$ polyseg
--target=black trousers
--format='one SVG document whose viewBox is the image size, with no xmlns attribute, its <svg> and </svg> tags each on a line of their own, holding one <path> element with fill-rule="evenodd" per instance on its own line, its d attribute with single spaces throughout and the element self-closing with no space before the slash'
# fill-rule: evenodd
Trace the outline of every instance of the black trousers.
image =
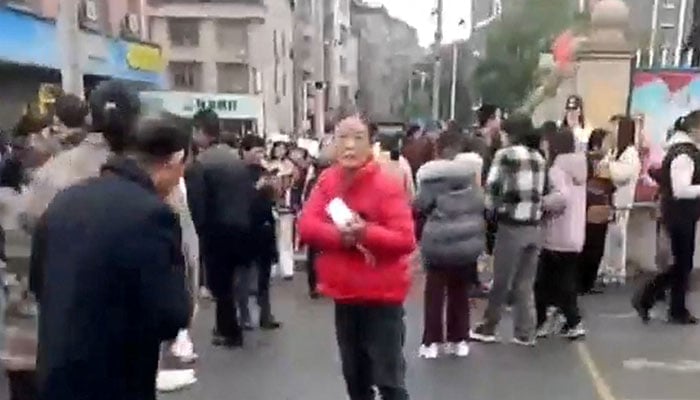
<svg viewBox="0 0 700 400">
<path fill-rule="evenodd" d="M 571 328 L 582 322 L 577 301 L 577 266 L 579 258 L 579 253 L 573 252 L 560 252 L 543 249 L 541 252 L 535 286 L 535 298 L 538 327 L 545 323 L 547 316 L 547 308 L 552 305 L 560 309 L 566 318 L 566 328 Z"/>
<path fill-rule="evenodd" d="M 9 382 L 9 390 L 10 400 L 38 400 L 38 395 L 36 379 L 36 372 L 32 370 L 30 371 L 5 371 Z"/>
<path fill-rule="evenodd" d="M 377 388 L 383 400 L 409 400 L 405 384 L 406 365 L 403 353 L 405 338 L 404 308 L 400 305 L 360 304 L 350 304 L 336 303 L 335 314 L 336 335 L 341 357 L 342 368 L 350 400 L 375 400 L 373 387 Z"/>
<path fill-rule="evenodd" d="M 260 322 L 263 323 L 268 322 L 272 320 L 270 285 L 272 265 L 272 259 L 268 256 L 257 257 L 256 263 L 257 271 L 257 303 L 260 309 Z"/>
<path fill-rule="evenodd" d="M 225 338 L 237 340 L 242 338 L 242 329 L 239 322 L 236 298 L 234 291 L 234 279 L 236 270 L 233 268 L 218 272 L 217 279 L 224 281 L 218 283 L 216 292 L 214 293 L 215 299 L 215 328 L 216 334 Z"/>
<path fill-rule="evenodd" d="M 670 241 L 674 262 L 672 266 L 666 270 L 659 273 L 642 288 L 641 297 L 642 307 L 651 308 L 657 300 L 661 298 L 666 289 L 670 287 L 671 293 L 671 298 L 669 312 L 669 317 L 682 318 L 689 314 L 686 303 L 686 296 L 689 286 L 689 281 L 693 266 L 697 221 L 691 220 L 693 219 L 666 226 Z"/>
<path fill-rule="evenodd" d="M 317 292 L 317 279 L 315 263 L 318 251 L 310 247 L 309 247 L 307 251 L 307 279 L 308 283 L 309 293 L 313 293 Z"/>
<path fill-rule="evenodd" d="M 589 224 L 586 224 L 585 242 L 583 249 L 579 256 L 578 271 L 578 289 L 579 293 L 586 293 L 590 291 L 594 288 L 596 282 L 601 261 L 604 254 L 606 237 L 608 228 L 608 224 Z"/>
</svg>

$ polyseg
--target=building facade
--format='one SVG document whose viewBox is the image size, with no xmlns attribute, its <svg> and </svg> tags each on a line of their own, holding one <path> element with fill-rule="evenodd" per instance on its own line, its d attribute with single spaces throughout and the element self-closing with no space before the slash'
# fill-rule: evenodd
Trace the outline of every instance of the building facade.
<svg viewBox="0 0 700 400">
<path fill-rule="evenodd" d="M 293 128 L 293 64 L 292 59 L 293 31 L 292 4 L 287 0 L 238 0 L 201 2 L 177 0 L 152 2 L 149 11 L 150 39 L 162 45 L 164 56 L 168 59 L 167 72 L 170 88 L 175 91 L 196 93 L 254 95 L 260 97 L 262 121 L 256 121 L 256 131 L 263 133 L 291 132 Z"/>
<path fill-rule="evenodd" d="M 327 85 L 327 109 L 332 110 L 355 104 L 357 89 L 357 78 L 358 46 L 357 37 L 351 25 L 351 0 L 325 0 L 324 40 L 325 50 L 325 73 Z"/>
<path fill-rule="evenodd" d="M 295 126 L 299 132 L 311 129 L 314 110 L 314 82 L 325 82 L 325 64 L 324 59 L 325 55 L 324 32 L 325 0 L 298 0 L 295 5 L 294 16 L 294 42 L 293 47 L 294 55 Z"/>
<path fill-rule="evenodd" d="M 411 79 L 415 64 L 425 56 L 425 50 L 420 47 L 416 29 L 405 22 L 390 16 L 384 7 L 372 6 L 357 0 L 352 3 L 352 26 L 356 30 L 358 39 L 358 86 L 357 101 L 359 108 L 373 118 L 381 120 L 403 120 L 407 97 L 408 83 Z"/>
<path fill-rule="evenodd" d="M 0 8 L 0 25 L 7 34 L 0 35 L 0 85 L 3 89 L 3 98 L 0 104 L 0 128 L 7 129 L 12 127 L 29 106 L 37 106 L 40 110 L 52 100 L 44 97 L 47 86 L 60 86 L 62 79 L 61 73 L 64 51 L 55 21 L 58 14 L 58 0 L 6 0 Z M 164 87 L 162 71 L 163 61 L 159 47 L 145 40 L 141 29 L 143 18 L 140 3 L 132 4 L 126 0 L 84 0 L 79 3 L 78 21 L 81 29 L 77 32 L 76 45 L 80 73 L 87 94 L 101 79 L 114 78 L 130 82 L 140 88 L 151 89 Z"/>
</svg>

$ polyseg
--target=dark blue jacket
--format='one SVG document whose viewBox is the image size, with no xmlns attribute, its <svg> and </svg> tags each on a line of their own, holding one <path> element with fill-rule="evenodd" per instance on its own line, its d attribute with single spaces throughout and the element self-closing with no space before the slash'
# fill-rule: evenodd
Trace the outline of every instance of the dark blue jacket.
<svg viewBox="0 0 700 400">
<path fill-rule="evenodd" d="M 157 195 L 149 177 L 131 160 L 119 158 L 108 161 L 102 175 L 67 189 L 57 195 L 40 220 L 33 238 L 31 268 L 31 285 L 39 301 L 39 342 L 37 364 L 39 398 L 45 400 L 99 399 L 104 400 L 154 400 L 160 341 L 176 337 L 177 331 L 187 325 L 189 317 L 189 299 L 185 287 L 184 263 L 181 250 L 179 223 L 175 213 Z"/>
</svg>

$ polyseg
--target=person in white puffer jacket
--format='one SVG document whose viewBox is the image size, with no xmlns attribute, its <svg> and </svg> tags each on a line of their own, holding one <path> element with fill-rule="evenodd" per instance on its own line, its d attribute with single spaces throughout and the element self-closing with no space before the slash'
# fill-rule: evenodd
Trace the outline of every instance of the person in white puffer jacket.
<svg viewBox="0 0 700 400">
<path fill-rule="evenodd" d="M 604 284 L 614 284 L 621 285 L 625 283 L 626 277 L 627 245 L 627 227 L 631 210 L 634 204 L 637 183 L 641 172 L 641 162 L 638 150 L 635 145 L 636 128 L 635 123 L 631 118 L 623 117 L 618 121 L 617 144 L 615 150 L 611 151 L 603 161 L 603 168 L 607 165 L 611 179 L 616 188 L 613 198 L 614 216 L 609 226 L 601 272 L 601 276 Z"/>
</svg>

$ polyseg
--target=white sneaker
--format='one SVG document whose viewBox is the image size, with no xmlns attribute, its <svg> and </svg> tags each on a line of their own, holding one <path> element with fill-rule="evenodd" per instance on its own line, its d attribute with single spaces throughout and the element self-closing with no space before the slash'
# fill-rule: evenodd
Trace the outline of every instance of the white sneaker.
<svg viewBox="0 0 700 400">
<path fill-rule="evenodd" d="M 453 345 L 455 349 L 454 355 L 458 357 L 466 357 L 470 354 L 470 349 L 469 344 L 465 341 L 463 341 Z"/>
<path fill-rule="evenodd" d="M 536 346 L 536 341 L 535 339 L 531 339 L 514 337 L 511 342 L 514 344 L 521 346 L 528 347 L 532 347 Z"/>
<path fill-rule="evenodd" d="M 539 328 L 536 333 L 536 337 L 539 339 L 546 338 L 552 335 L 553 334 L 553 330 L 548 320 L 544 325 Z"/>
<path fill-rule="evenodd" d="M 159 392 L 171 392 L 181 390 L 192 385 L 197 382 L 195 375 L 195 371 L 191 368 L 186 370 L 163 370 L 158 372 L 156 380 L 156 387 Z"/>
<path fill-rule="evenodd" d="M 575 327 L 567 329 L 566 328 L 562 329 L 561 334 L 564 337 L 571 340 L 575 340 L 580 339 L 586 336 L 587 332 L 585 328 L 582 323 L 578 323 Z"/>
<path fill-rule="evenodd" d="M 180 359 L 183 363 L 191 363 L 197 360 L 198 356 L 194 351 L 193 343 L 191 339 L 187 330 L 181 330 L 178 334 L 176 338 L 171 347 L 171 351 L 173 355 Z"/>
<path fill-rule="evenodd" d="M 437 343 L 434 343 L 428 346 L 422 344 L 420 348 L 419 349 L 419 356 L 420 358 L 429 359 L 434 359 L 438 358 L 439 354 L 439 348 Z"/>
</svg>

